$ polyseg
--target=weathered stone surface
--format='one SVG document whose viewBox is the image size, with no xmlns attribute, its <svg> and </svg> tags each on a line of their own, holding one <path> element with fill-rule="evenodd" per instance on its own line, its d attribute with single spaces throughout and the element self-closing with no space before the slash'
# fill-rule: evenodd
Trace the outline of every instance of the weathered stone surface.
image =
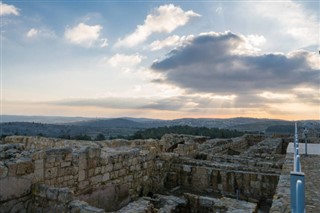
<svg viewBox="0 0 320 213">
<path fill-rule="evenodd" d="M 32 178 L 29 176 L 26 176 L 22 177 L 9 177 L 1 178 L 0 181 L 0 202 L 12 199 L 15 199 L 26 195 L 30 193 L 31 191 Z"/>
<path fill-rule="evenodd" d="M 140 199 L 134 202 L 132 202 L 125 207 L 116 212 L 119 213 L 152 213 L 154 212 L 153 209 L 154 208 L 151 202 L 143 199 L 143 198 Z"/>
<path fill-rule="evenodd" d="M 213 212 L 212 208 L 232 212 L 241 211 L 246 212 L 248 205 L 235 202 L 231 199 L 237 196 L 237 190 L 240 199 L 249 200 L 256 202 L 272 199 L 281 171 L 284 160 L 282 139 L 265 139 L 265 136 L 247 136 L 230 139 L 220 139 L 210 140 L 204 137 L 199 137 L 172 135 L 168 135 L 159 140 L 118 140 L 94 142 L 72 141 L 34 137 L 12 137 L 5 141 L 9 144 L 13 143 L 21 145 L 0 146 L 0 149 L 8 151 L 0 162 L 0 183 L 6 185 L 5 178 L 29 175 L 31 182 L 27 188 L 42 183 L 46 184 L 27 192 L 33 199 L 29 202 L 30 212 L 47 212 L 51 211 L 68 212 L 87 212 L 116 211 L 130 202 L 148 194 L 151 198 L 147 201 L 141 201 L 141 211 L 150 213 L 157 212 L 184 212 L 185 205 L 195 208 L 199 206 L 205 212 Z M 186 196 L 188 202 L 178 202 L 179 199 L 186 200 L 182 197 L 151 196 L 159 192 L 181 194 L 187 191 L 207 196 Z M 14 204 L 7 200 L 0 207 L 12 205 L 17 209 L 21 208 L 20 201 Z M 219 199 L 212 197 L 217 194 L 221 196 L 228 196 L 231 201 L 223 198 Z M 25 194 L 18 192 L 13 199 L 19 200 Z M 226 208 L 233 205 L 238 205 L 238 209 Z M 87 202 L 74 201 L 74 197 Z M 136 207 L 134 212 L 139 212 L 140 207 Z M 22 201 L 25 208 L 27 201 Z"/>
<path fill-rule="evenodd" d="M 70 213 L 103 213 L 106 212 L 102 209 L 101 209 L 94 207 L 91 206 L 85 202 L 83 201 L 75 200 L 71 202 L 70 201 L 69 207 Z"/>
</svg>

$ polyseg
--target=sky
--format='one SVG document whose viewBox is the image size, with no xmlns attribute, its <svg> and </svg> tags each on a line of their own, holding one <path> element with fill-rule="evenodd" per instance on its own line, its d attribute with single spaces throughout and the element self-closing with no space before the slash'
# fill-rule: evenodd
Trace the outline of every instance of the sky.
<svg viewBox="0 0 320 213">
<path fill-rule="evenodd" d="M 10 0 L 1 2 L 1 114 L 100 117 L 145 117 L 163 119 L 188 118 L 216 118 L 249 117 L 293 120 L 308 119 L 320 119 L 320 3 L 316 1 L 205 1 L 150 1 L 145 0 L 107 1 L 64 0 L 41 1 Z"/>
</svg>

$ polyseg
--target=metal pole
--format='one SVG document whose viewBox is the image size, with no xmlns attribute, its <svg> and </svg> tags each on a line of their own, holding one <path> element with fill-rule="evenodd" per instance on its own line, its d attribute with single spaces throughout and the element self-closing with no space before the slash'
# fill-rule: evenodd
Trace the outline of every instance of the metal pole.
<svg viewBox="0 0 320 213">
<path fill-rule="evenodd" d="M 305 206 L 304 193 L 303 184 L 301 180 L 297 180 L 296 185 L 296 207 L 297 213 L 302 213 L 306 212 L 304 210 Z"/>
<path fill-rule="evenodd" d="M 304 130 L 305 144 L 305 155 L 307 156 L 308 155 L 307 148 L 307 129 Z"/>
<path fill-rule="evenodd" d="M 300 163 L 300 155 L 297 155 L 296 158 L 296 172 L 301 172 Z"/>
<path fill-rule="evenodd" d="M 297 146 L 297 122 L 295 122 L 294 125 L 294 138 L 293 136 L 294 148 L 298 147 Z"/>
</svg>

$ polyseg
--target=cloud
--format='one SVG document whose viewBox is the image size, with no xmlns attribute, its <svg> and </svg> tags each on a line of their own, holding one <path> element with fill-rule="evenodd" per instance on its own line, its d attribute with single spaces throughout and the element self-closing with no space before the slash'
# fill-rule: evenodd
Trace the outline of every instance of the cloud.
<svg viewBox="0 0 320 213">
<path fill-rule="evenodd" d="M 220 6 L 216 8 L 215 12 L 218 14 L 222 14 L 223 12 L 223 8 Z"/>
<path fill-rule="evenodd" d="M 313 67 L 309 60 L 317 60 L 314 53 L 302 51 L 298 51 L 287 54 L 278 53 L 252 54 L 250 49 L 245 49 L 248 45 L 245 36 L 235 34 L 230 32 L 222 33 L 217 33 L 212 32 L 200 34 L 191 43 L 185 46 L 174 50 L 169 53 L 165 59 L 153 63 L 151 67 L 154 71 L 159 72 L 165 75 L 165 81 L 167 82 L 192 91 L 225 94 L 233 94 L 237 95 L 246 94 L 255 94 L 267 91 L 283 91 L 300 86 L 318 87 L 320 79 L 320 72 L 319 68 Z"/>
<path fill-rule="evenodd" d="M 29 30 L 26 35 L 27 35 L 28 38 L 36 37 L 39 33 L 39 30 L 33 28 Z"/>
<path fill-rule="evenodd" d="M 128 35 L 124 38 L 117 41 L 116 46 L 121 46 L 132 47 L 143 42 L 153 33 L 170 33 L 178 27 L 185 25 L 192 17 L 199 17 L 200 15 L 196 13 L 191 10 L 185 12 L 179 7 L 172 4 L 167 4 L 169 5 L 164 5 L 154 9 L 153 13 L 148 15 L 144 21 L 144 25 L 138 25 L 136 29 L 133 33 Z"/>
<path fill-rule="evenodd" d="M 248 35 L 247 37 L 247 41 L 253 46 L 257 47 L 261 46 L 266 43 L 266 40 L 264 36 L 260 35 L 252 34 L 253 35 Z"/>
<path fill-rule="evenodd" d="M 177 35 L 172 35 L 174 36 L 170 36 L 163 40 L 157 40 L 153 42 L 149 45 L 151 50 L 154 51 L 162 49 L 168 47 L 176 47 L 181 46 L 187 43 L 192 40 L 194 36 L 192 35 L 184 36 L 180 37 Z"/>
<path fill-rule="evenodd" d="M 79 45 L 86 47 L 91 47 L 95 42 L 99 41 L 100 31 L 102 30 L 102 26 L 98 25 L 92 25 L 94 26 L 87 25 L 83 23 L 79 23 L 78 25 L 72 28 L 67 28 L 65 31 L 65 38 L 70 42 L 74 44 Z"/>
<path fill-rule="evenodd" d="M 71 99 L 52 102 L 52 104 L 58 105 L 71 106 L 79 106 L 77 107 L 90 106 L 104 108 L 109 108 L 128 109 L 141 108 L 143 104 L 147 104 L 148 100 L 144 98 L 132 98 L 128 97 L 124 98 L 120 97 L 105 97 L 107 98 L 86 99 Z"/>
<path fill-rule="evenodd" d="M 11 15 L 19 16 L 20 15 L 19 10 L 19 9 L 12 5 L 10 5 L 0 2 L 0 8 L 1 8 L 0 12 L 0 16 Z"/>
<path fill-rule="evenodd" d="M 141 55 L 137 54 L 129 55 L 120 54 L 116 54 L 111 57 L 103 60 L 108 64 L 113 67 L 132 67 L 137 65 L 141 63 L 141 62 L 145 57 Z"/>
<path fill-rule="evenodd" d="M 100 47 L 102 47 L 103 48 L 108 46 L 108 39 L 107 38 L 103 38 L 102 40 L 101 38 L 101 43 Z"/>
<path fill-rule="evenodd" d="M 277 24 L 277 26 L 273 26 L 277 29 L 281 29 L 279 33 L 286 35 L 287 39 L 289 35 L 293 40 L 301 46 L 317 45 L 319 41 L 320 25 L 318 17 L 315 15 L 307 12 L 307 11 L 302 5 L 297 2 L 289 1 L 280 1 L 278 2 L 269 3 L 263 2 L 258 4 L 254 4 L 254 13 L 260 16 Z M 251 3 L 249 7 L 253 6 Z M 275 32 L 278 32 L 276 29 Z"/>
<path fill-rule="evenodd" d="M 26 34 L 27 38 L 31 39 L 36 38 L 42 36 L 40 37 L 52 38 L 56 37 L 55 33 L 52 31 L 48 29 L 44 29 L 46 28 L 41 29 L 31 28 Z"/>
</svg>

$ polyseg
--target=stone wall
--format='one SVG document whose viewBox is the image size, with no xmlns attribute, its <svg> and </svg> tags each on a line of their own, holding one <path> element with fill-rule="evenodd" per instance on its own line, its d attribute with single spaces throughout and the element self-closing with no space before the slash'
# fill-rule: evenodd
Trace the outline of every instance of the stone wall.
<svg viewBox="0 0 320 213">
<path fill-rule="evenodd" d="M 103 208 L 107 210 L 115 210 L 127 204 L 132 200 L 153 190 L 153 176 L 154 160 L 156 152 L 156 148 L 151 145 L 145 146 L 146 143 L 137 141 L 129 142 L 132 144 L 142 144 L 142 148 L 130 148 L 130 145 L 125 147 L 119 146 L 120 142 L 115 145 L 106 141 L 104 146 L 99 143 L 91 142 L 67 141 L 63 140 L 34 137 L 7 137 L 5 143 L 0 145 L 1 152 L 0 179 L 1 188 L 0 197 L 1 206 L 6 205 L 13 205 L 11 200 L 18 200 L 23 197 L 30 196 L 32 184 L 37 184 L 42 183 L 52 187 L 67 187 L 73 191 L 75 196 L 82 200 L 86 201 L 95 206 Z M 24 197 L 23 201 L 28 199 Z"/>
<path fill-rule="evenodd" d="M 23 137 L 17 136 L 7 137 L 2 145 L 0 143 L 0 212 L 49 212 L 92 212 L 115 211 L 120 209 L 140 197 L 161 192 L 166 193 L 174 191 L 187 191 L 214 196 L 228 196 L 235 199 L 237 189 L 240 199 L 258 202 L 272 197 L 282 168 L 283 158 L 281 151 L 283 147 L 282 141 L 278 139 L 263 140 L 262 136 L 247 136 L 231 139 L 225 139 L 209 140 L 205 137 L 196 137 L 184 135 L 166 135 L 160 140 L 110 140 L 95 142 L 43 138 L 39 137 Z M 145 212 L 151 212 L 148 202 L 141 201 L 135 204 L 147 205 Z M 160 210 L 156 203 L 152 201 L 153 208 Z M 166 211 L 164 207 L 161 211 Z"/>
<path fill-rule="evenodd" d="M 199 193 L 203 193 L 220 194 L 224 196 L 235 197 L 238 189 L 239 191 L 239 195 L 242 200 L 255 200 L 256 202 L 268 199 L 271 199 L 274 193 L 278 182 L 279 174 L 278 172 L 270 170 L 267 172 L 258 171 L 254 172 L 244 168 L 236 168 L 231 165 L 226 165 L 228 164 L 218 166 L 214 164 L 202 164 L 195 165 L 191 162 L 186 161 L 183 163 L 175 163 L 168 174 L 166 186 L 172 188 L 179 186 L 183 189 L 190 189 Z"/>
</svg>

